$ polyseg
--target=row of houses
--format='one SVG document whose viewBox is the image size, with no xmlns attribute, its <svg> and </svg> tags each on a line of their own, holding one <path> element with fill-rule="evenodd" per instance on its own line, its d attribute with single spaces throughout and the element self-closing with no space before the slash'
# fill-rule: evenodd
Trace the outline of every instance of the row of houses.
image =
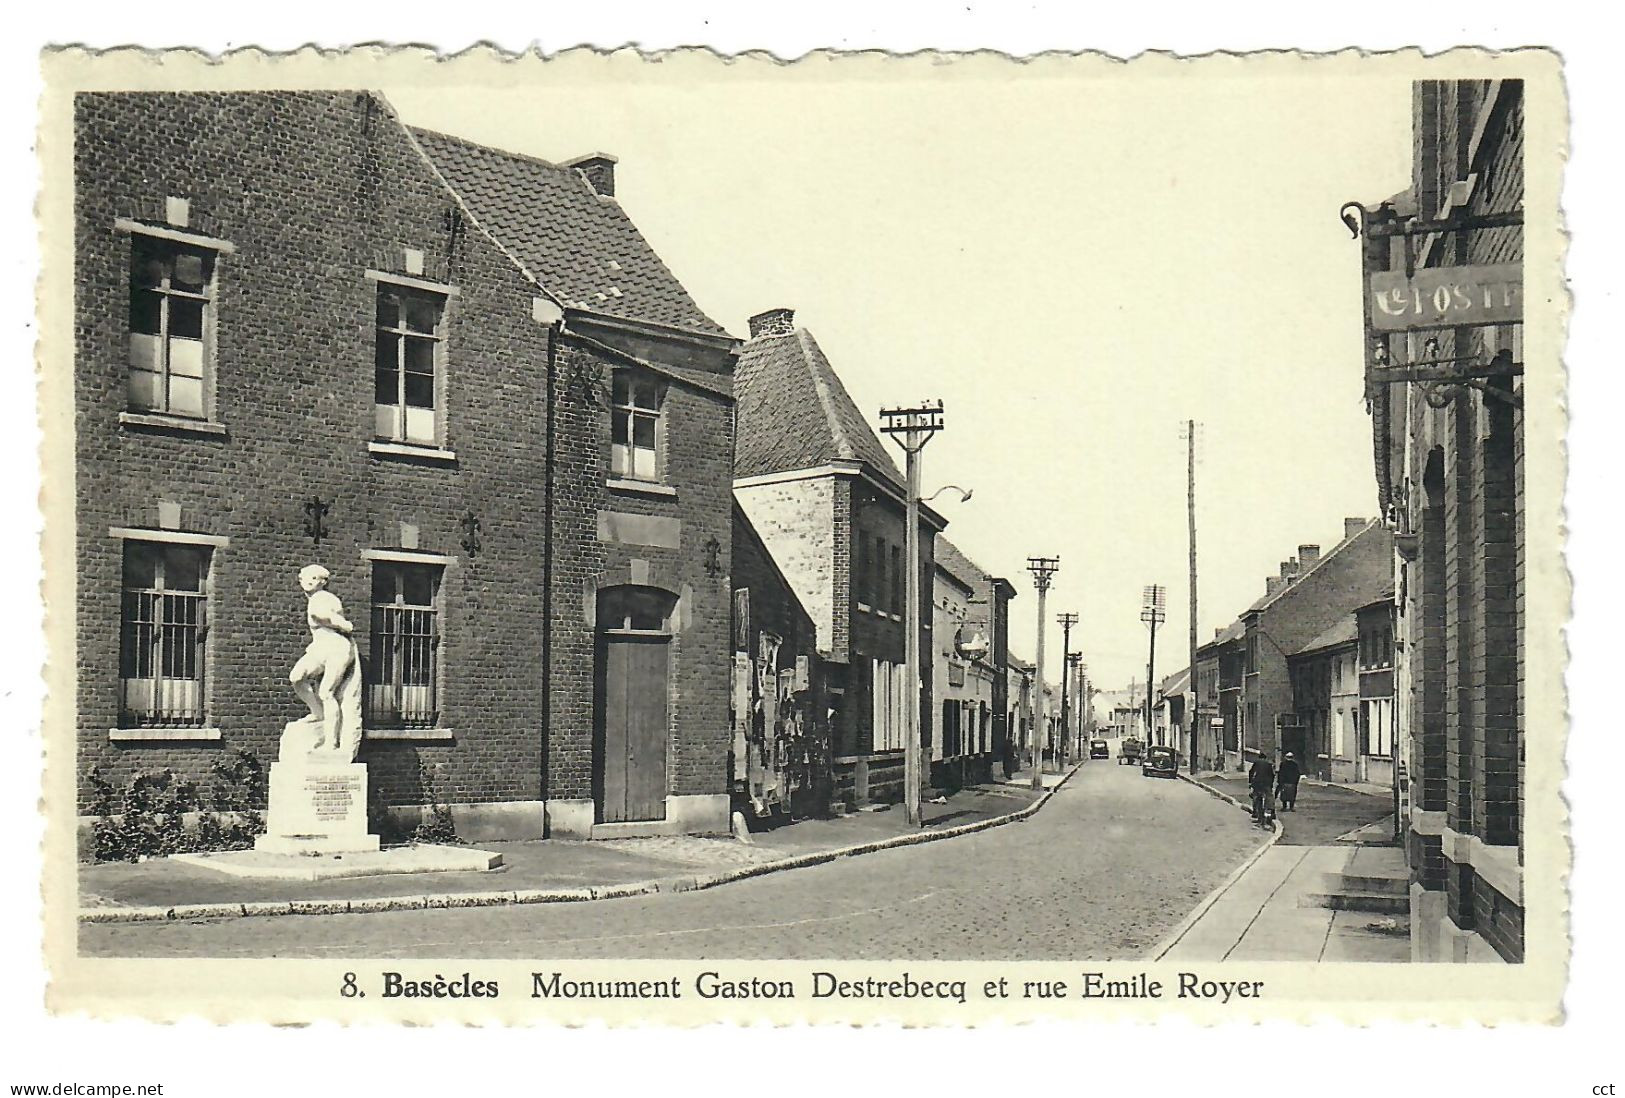
<svg viewBox="0 0 1625 1098">
<path fill-rule="evenodd" d="M 703 312 L 616 200 L 616 158 L 598 152 L 559 165 L 406 125 L 377 93 L 317 92 L 80 95 L 75 106 L 75 418 L 76 461 L 77 697 L 79 766 L 121 786 L 158 768 L 201 782 L 224 753 L 242 748 L 269 762 L 293 701 L 286 679 L 305 642 L 297 572 L 320 562 L 354 623 L 365 678 L 363 762 L 387 810 L 407 820 L 443 803 L 468 839 L 727 831 L 732 811 L 803 814 L 902 795 L 905 499 L 902 476 L 810 334 L 783 308 L 754 316 L 742 342 Z M 1036 674 L 1008 651 L 1009 581 L 981 569 L 942 538 L 945 519 L 921 507 L 922 622 L 921 730 L 935 784 L 988 780 L 1030 742 Z"/>
<path fill-rule="evenodd" d="M 1173 744 L 1207 770 L 1240 770 L 1260 755 L 1276 760 L 1292 752 L 1308 776 L 1328 781 L 1392 784 L 1395 743 L 1392 714 L 1392 627 L 1380 608 L 1390 606 L 1392 535 L 1380 521 L 1348 517 L 1340 540 L 1323 553 L 1319 544 L 1305 543 L 1265 581 L 1263 594 L 1197 650 L 1194 727 L 1188 710 L 1193 694 L 1188 667 L 1160 681 L 1153 710 L 1152 740 Z M 1378 620 L 1389 623 L 1385 640 L 1377 628 Z"/>
<path fill-rule="evenodd" d="M 1197 651 L 1193 740 L 1188 669 L 1162 683 L 1162 727 L 1204 767 L 1237 769 L 1252 755 L 1297 754 L 1311 778 L 1391 787 L 1410 876 L 1412 956 L 1421 961 L 1522 961 L 1524 948 L 1525 567 L 1522 302 L 1524 88 L 1521 80 L 1426 81 L 1413 84 L 1412 186 L 1371 207 L 1352 202 L 1341 212 L 1361 242 L 1364 382 L 1380 518 L 1346 520 L 1343 538 L 1327 553 L 1306 544 L 1267 581 L 1264 595 Z"/>
</svg>

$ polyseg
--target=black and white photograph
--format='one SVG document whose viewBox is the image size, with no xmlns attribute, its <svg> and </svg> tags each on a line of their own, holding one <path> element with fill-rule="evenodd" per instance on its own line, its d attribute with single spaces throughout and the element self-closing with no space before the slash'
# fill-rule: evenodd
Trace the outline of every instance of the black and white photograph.
<svg viewBox="0 0 1625 1098">
<path fill-rule="evenodd" d="M 68 51 L 45 56 L 40 333 L 48 635 L 46 913 L 52 1009 L 162 1020 L 970 1022 L 1095 1017 L 1550 1022 L 1560 1013 L 1569 955 L 1565 811 L 1564 286 L 1558 200 L 1566 115 L 1560 60 L 1548 50 L 1228 59 L 830 55 L 797 61 L 581 51 L 545 58 L 359 51 L 282 62 Z"/>
</svg>

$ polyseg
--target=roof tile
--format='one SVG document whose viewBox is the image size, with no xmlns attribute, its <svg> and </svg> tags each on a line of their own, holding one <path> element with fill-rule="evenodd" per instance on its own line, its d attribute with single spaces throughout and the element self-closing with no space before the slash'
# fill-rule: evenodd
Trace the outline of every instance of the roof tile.
<svg viewBox="0 0 1625 1098">
<path fill-rule="evenodd" d="M 704 313 L 657 255 L 616 200 L 598 195 L 579 170 L 415 127 L 411 131 L 427 155 L 480 222 L 557 298 L 571 305 L 622 319 L 654 323 L 710 335 L 726 335 L 725 331 Z"/>
</svg>

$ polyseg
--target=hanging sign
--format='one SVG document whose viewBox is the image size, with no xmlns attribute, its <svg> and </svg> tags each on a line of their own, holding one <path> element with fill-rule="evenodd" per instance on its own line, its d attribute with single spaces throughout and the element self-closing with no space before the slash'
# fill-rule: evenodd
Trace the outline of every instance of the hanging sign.
<svg viewBox="0 0 1625 1098">
<path fill-rule="evenodd" d="M 1408 278 L 1401 270 L 1371 272 L 1367 283 L 1371 327 L 1378 332 L 1401 332 L 1469 326 L 1520 323 L 1522 319 L 1522 264 L 1507 264 L 1422 268 Z"/>
</svg>

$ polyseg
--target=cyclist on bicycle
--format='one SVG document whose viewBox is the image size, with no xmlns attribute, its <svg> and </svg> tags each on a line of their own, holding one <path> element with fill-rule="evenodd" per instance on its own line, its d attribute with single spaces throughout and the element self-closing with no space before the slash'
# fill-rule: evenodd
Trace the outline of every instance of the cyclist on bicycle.
<svg viewBox="0 0 1625 1098">
<path fill-rule="evenodd" d="M 1275 768 L 1267 756 L 1261 755 L 1254 761 L 1249 771 L 1249 783 L 1255 820 L 1261 824 L 1267 821 L 1266 813 L 1273 808 L 1274 787 L 1276 778 Z"/>
</svg>

